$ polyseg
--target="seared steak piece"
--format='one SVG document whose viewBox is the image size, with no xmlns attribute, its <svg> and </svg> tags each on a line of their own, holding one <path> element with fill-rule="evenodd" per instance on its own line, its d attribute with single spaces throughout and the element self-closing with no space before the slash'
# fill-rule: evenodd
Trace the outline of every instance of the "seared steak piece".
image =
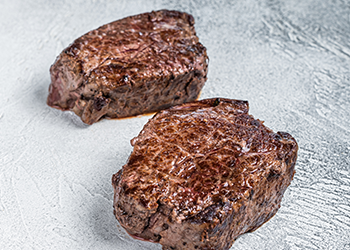
<svg viewBox="0 0 350 250">
<path fill-rule="evenodd" d="M 196 100 L 206 80 L 208 59 L 205 47 L 199 42 L 194 29 L 194 20 L 191 15 L 176 11 L 162 10 L 129 17 L 107 24 L 95 30 L 89 32 L 76 40 L 60 54 L 50 69 L 51 79 L 47 104 L 52 107 L 63 110 L 73 110 L 86 124 L 91 124 L 103 118 L 116 118 L 127 117 L 157 111 L 174 105 Z"/>
<path fill-rule="evenodd" d="M 238 235 L 255 230 L 272 217 L 278 210 L 284 193 L 293 178 L 298 147 L 294 138 L 287 133 L 281 132 L 275 133 L 248 114 L 248 102 L 220 98 L 198 101 L 176 106 L 159 112 L 146 124 L 140 134 L 131 141 L 134 149 L 127 163 L 112 179 L 115 193 L 114 198 L 114 214 L 120 223 L 132 237 L 161 243 L 164 249 L 229 249 Z"/>
</svg>

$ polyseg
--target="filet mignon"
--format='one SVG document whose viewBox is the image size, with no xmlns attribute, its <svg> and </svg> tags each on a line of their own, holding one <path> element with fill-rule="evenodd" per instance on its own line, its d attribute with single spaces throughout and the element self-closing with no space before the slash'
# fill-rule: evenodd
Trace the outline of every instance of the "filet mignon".
<svg viewBox="0 0 350 250">
<path fill-rule="evenodd" d="M 114 214 L 120 223 L 128 233 L 137 238 L 161 243 L 164 249 L 229 249 L 238 235 L 255 230 L 272 217 L 278 210 L 284 193 L 293 178 L 298 147 L 294 138 L 287 133 L 281 132 L 275 133 L 248 114 L 248 102 L 235 100 L 217 98 L 182 104 L 159 112 L 146 124 L 140 134 L 130 141 L 134 148 L 127 163 L 112 179 L 114 190 Z"/>
<path fill-rule="evenodd" d="M 119 118 L 157 111 L 178 104 L 196 100 L 206 80 L 208 60 L 206 49 L 198 40 L 194 26 L 194 18 L 186 13 L 175 11 L 162 10 L 129 17 L 104 25 L 97 29 L 89 32 L 76 40 L 60 54 L 50 69 L 51 79 L 47 104 L 52 107 L 63 110 L 73 110 L 86 124 L 91 124 L 103 118 Z"/>
</svg>

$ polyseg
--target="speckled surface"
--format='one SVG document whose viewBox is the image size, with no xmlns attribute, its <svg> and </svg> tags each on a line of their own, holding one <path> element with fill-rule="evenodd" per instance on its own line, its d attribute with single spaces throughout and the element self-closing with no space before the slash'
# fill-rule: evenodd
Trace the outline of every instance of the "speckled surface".
<svg viewBox="0 0 350 250">
<path fill-rule="evenodd" d="M 250 113 L 275 131 L 286 131 L 295 137 L 300 147 L 294 180 L 286 193 L 280 210 L 271 220 L 256 231 L 240 237 L 233 245 L 232 250 L 259 249 L 350 249 L 350 55 L 350 2 L 338 0 L 272 1 L 116 1 L 34 1 L 2 0 L 0 4 L 0 176 L 0 249 L 161 249 L 160 245 L 134 240 L 117 224 L 112 212 L 113 190 L 110 179 L 125 163 L 132 149 L 129 142 L 142 128 L 150 116 L 119 120 L 105 120 L 90 126 L 83 125 L 75 115 L 50 108 L 45 103 L 50 82 L 49 68 L 58 54 L 76 38 L 88 31 L 109 22 L 134 14 L 163 8 L 187 11 L 196 19 L 196 30 L 201 42 L 207 47 L 210 60 L 208 79 L 200 99 L 217 96 L 248 100 L 250 104 Z"/>
</svg>

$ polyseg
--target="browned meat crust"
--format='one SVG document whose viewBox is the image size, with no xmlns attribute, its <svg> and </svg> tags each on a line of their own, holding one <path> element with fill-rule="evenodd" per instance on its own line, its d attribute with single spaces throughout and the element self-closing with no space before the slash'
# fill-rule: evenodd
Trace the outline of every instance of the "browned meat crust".
<svg viewBox="0 0 350 250">
<path fill-rule="evenodd" d="M 206 80 L 208 59 L 205 47 L 199 42 L 194 29 L 194 20 L 191 15 L 176 11 L 163 10 L 129 17 L 104 25 L 97 29 L 89 32 L 76 40 L 60 54 L 50 69 L 51 79 L 47 104 L 52 107 L 63 110 L 73 110 L 86 124 L 91 124 L 103 118 L 119 118 L 157 111 L 178 104 L 195 100 L 198 96 Z"/>
<path fill-rule="evenodd" d="M 255 230 L 272 217 L 278 210 L 284 193 L 293 178 L 298 146 L 293 137 L 283 132 L 275 133 L 248 114 L 248 102 L 225 99 L 208 99 L 176 106 L 159 112 L 146 124 L 138 136 L 131 141 L 134 149 L 127 163 L 111 180 L 115 190 L 114 203 L 114 214 L 121 224 L 132 236 L 161 243 L 164 249 L 229 249 L 238 235 Z"/>
</svg>

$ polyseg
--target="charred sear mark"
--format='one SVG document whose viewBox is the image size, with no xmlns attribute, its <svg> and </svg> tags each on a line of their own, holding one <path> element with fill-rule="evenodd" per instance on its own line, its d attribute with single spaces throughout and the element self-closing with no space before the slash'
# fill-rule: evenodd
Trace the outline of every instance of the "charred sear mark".
<svg viewBox="0 0 350 250">
<path fill-rule="evenodd" d="M 95 110 L 100 111 L 103 107 L 107 105 L 107 99 L 101 96 L 99 97 L 95 97 L 94 102 L 94 106 L 93 104 L 94 109 L 97 109 Z"/>
<path fill-rule="evenodd" d="M 254 193 L 254 189 L 251 189 L 250 192 L 250 197 L 249 197 L 251 201 L 253 199 Z"/>
<path fill-rule="evenodd" d="M 251 125 L 258 127 L 260 124 L 261 123 L 257 120 L 252 120 L 251 123 Z"/>
<path fill-rule="evenodd" d="M 216 98 L 213 104 L 213 107 L 215 107 L 219 105 L 220 103 L 220 98 Z"/>
<path fill-rule="evenodd" d="M 281 174 L 275 171 L 276 170 L 271 169 L 271 171 L 270 171 L 268 176 L 267 177 L 268 182 L 269 181 L 273 179 L 277 179 L 280 175 Z"/>
</svg>

